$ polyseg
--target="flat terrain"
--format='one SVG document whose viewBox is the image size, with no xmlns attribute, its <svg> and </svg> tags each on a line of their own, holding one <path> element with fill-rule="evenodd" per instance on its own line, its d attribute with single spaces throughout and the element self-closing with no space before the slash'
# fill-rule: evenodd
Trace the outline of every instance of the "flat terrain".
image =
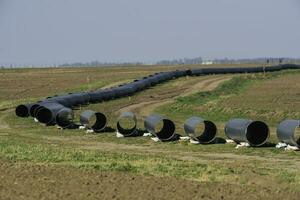
<svg viewBox="0 0 300 200">
<path fill-rule="evenodd" d="M 300 83 L 300 71 L 291 71 L 261 74 L 214 75 L 198 77 L 185 77 L 168 82 L 138 93 L 133 96 L 79 108 L 77 114 L 86 109 L 92 109 L 103 112 L 108 116 L 111 129 L 99 134 L 88 134 L 81 130 L 59 130 L 55 126 L 47 127 L 34 122 L 32 118 L 17 118 L 14 114 L 14 108 L 17 104 L 35 101 L 51 95 L 75 91 L 83 91 L 114 86 L 152 73 L 186 67 L 147 66 L 143 67 L 35 69 L 0 70 L 0 199 L 242 199 L 300 199 L 300 177 L 299 173 L 300 161 L 299 152 L 287 152 L 273 148 L 277 141 L 275 134 L 276 124 L 286 118 L 300 118 Z M 185 120 L 193 115 L 201 116 L 214 121 L 218 127 L 218 141 L 226 138 L 223 131 L 224 123 L 233 117 L 243 117 L 263 120 L 271 126 L 270 142 L 267 147 L 235 149 L 235 144 L 224 144 L 194 145 L 184 141 L 164 143 L 152 141 L 149 137 L 115 138 L 115 119 L 121 111 L 133 111 L 138 114 L 139 128 L 143 129 L 143 118 L 151 113 L 161 113 L 175 121 L 178 134 L 183 135 L 182 125 Z"/>
</svg>

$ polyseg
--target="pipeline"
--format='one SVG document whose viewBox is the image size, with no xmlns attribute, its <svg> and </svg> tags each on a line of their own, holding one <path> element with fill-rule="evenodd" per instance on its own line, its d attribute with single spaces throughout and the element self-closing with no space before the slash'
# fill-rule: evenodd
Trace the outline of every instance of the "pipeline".
<svg viewBox="0 0 300 200">
<path fill-rule="evenodd" d="M 255 121 L 246 119 L 233 119 L 226 123 L 225 128 L 225 133 L 228 138 L 233 140 L 238 143 L 242 142 L 246 142 L 251 146 L 256 146 L 256 147 L 264 145 L 267 141 L 269 137 L 269 129 L 267 125 L 263 122 L 259 121 Z"/>
<path fill-rule="evenodd" d="M 121 113 L 118 119 L 117 124 L 117 129 L 119 133 L 126 137 L 135 135 L 137 132 L 137 120 L 135 114 L 134 114 L 131 112 L 124 112 L 122 113 Z"/>
<path fill-rule="evenodd" d="M 48 97 L 45 99 L 36 103 L 23 104 L 16 107 L 15 112 L 17 116 L 22 117 L 27 117 L 31 116 L 37 118 L 38 112 L 41 123 L 45 121 L 48 125 L 58 123 L 61 117 L 55 119 L 58 113 L 57 109 L 62 106 L 65 109 L 72 109 L 78 106 L 82 105 L 86 105 L 90 103 L 98 103 L 135 94 L 135 93 L 146 89 L 150 87 L 173 79 L 182 77 L 187 76 L 199 76 L 213 74 L 243 73 L 249 73 L 270 72 L 291 69 L 300 69 L 300 65 L 284 64 L 286 65 L 281 65 L 269 67 L 247 67 L 243 68 L 239 67 L 231 68 L 207 68 L 183 70 L 179 70 L 173 71 L 156 73 L 142 78 L 143 79 L 135 80 L 130 83 L 106 89 L 89 92 L 71 93 L 59 96 Z M 69 119 L 70 113 L 68 115 L 62 114 L 58 116 L 69 116 L 67 117 L 63 117 L 67 124 L 71 123 L 72 119 Z M 54 106 L 46 106 L 46 104 L 60 104 L 61 106 L 56 105 Z M 39 111 L 42 109 L 44 111 Z M 41 116 L 46 115 L 48 116 Z"/>
<path fill-rule="evenodd" d="M 147 117 L 144 122 L 144 126 L 147 131 L 153 135 L 158 138 L 162 141 L 168 141 L 173 139 L 175 135 L 175 125 L 171 120 L 160 115 L 154 114 Z"/>
<path fill-rule="evenodd" d="M 300 131 L 299 129 L 300 127 L 300 120 L 284 120 L 278 125 L 277 130 L 277 137 L 280 142 L 283 142 L 290 145 L 300 147 L 300 135 L 299 135 Z M 298 133 L 299 134 L 296 134 L 297 130 L 299 131 Z"/>
<path fill-rule="evenodd" d="M 107 124 L 107 119 L 105 115 L 103 113 L 97 112 L 91 110 L 87 110 L 82 113 L 81 113 L 80 117 L 80 121 L 81 125 L 85 126 L 87 128 L 91 129 L 95 132 L 99 132 L 105 129 Z"/>
<path fill-rule="evenodd" d="M 187 119 L 184 124 L 184 130 L 186 134 L 186 135 L 199 142 L 199 143 L 208 144 L 212 142 L 216 137 L 217 132 L 217 128 L 215 124 L 213 122 L 206 120 L 203 119 L 199 117 L 192 117 L 188 119 Z"/>
</svg>

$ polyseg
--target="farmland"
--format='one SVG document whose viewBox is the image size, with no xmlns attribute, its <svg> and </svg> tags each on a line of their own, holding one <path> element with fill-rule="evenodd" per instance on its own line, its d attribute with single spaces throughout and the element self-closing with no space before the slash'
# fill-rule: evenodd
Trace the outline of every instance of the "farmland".
<svg viewBox="0 0 300 200">
<path fill-rule="evenodd" d="M 5 199 L 21 197 L 25 199 L 47 198 L 74 199 L 130 199 L 138 197 L 142 199 L 262 199 L 298 199 L 300 195 L 300 177 L 299 173 L 300 159 L 298 152 L 287 152 L 273 148 L 277 141 L 275 133 L 277 123 L 286 118 L 299 119 L 300 113 L 300 72 L 293 70 L 263 74 L 214 75 L 196 77 L 184 77 L 161 84 L 132 96 L 78 108 L 76 117 L 83 110 L 90 109 L 104 112 L 108 117 L 111 131 L 95 134 L 87 134 L 81 130 L 60 130 L 53 126 L 47 127 L 34 122 L 32 118 L 17 118 L 14 113 L 14 107 L 19 104 L 38 100 L 53 95 L 67 92 L 91 90 L 121 84 L 157 72 L 178 69 L 187 67 L 160 66 L 154 67 L 141 67 L 28 69 L 0 70 L 0 169 L 0 198 Z M 116 138 L 114 130 L 117 116 L 122 111 L 132 111 L 138 114 L 138 126 L 143 130 L 143 119 L 151 113 L 160 113 L 175 121 L 177 133 L 183 135 L 183 123 L 187 118 L 196 115 L 214 121 L 218 127 L 218 139 L 226 138 L 223 130 L 225 122 L 232 118 L 239 117 L 263 120 L 271 126 L 271 140 L 267 147 L 234 149 L 234 144 L 193 145 L 185 141 L 164 143 L 152 141 L 149 137 Z"/>
</svg>

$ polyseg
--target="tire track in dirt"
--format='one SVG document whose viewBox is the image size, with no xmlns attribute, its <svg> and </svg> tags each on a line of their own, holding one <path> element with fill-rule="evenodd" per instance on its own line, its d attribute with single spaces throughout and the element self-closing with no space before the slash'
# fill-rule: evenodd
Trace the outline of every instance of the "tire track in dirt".
<svg viewBox="0 0 300 200">
<path fill-rule="evenodd" d="M 137 114 L 143 117 L 147 116 L 148 115 L 153 112 L 156 108 L 175 102 L 176 99 L 180 97 L 184 97 L 192 95 L 199 92 L 210 91 L 214 89 L 220 85 L 222 83 L 231 79 L 233 77 L 231 76 L 224 76 L 220 77 L 212 77 L 208 79 L 203 80 L 198 83 L 187 89 L 181 94 L 173 98 L 154 100 L 139 103 L 127 106 L 122 108 L 118 111 L 115 113 L 119 113 L 127 111 L 135 112 Z"/>
</svg>

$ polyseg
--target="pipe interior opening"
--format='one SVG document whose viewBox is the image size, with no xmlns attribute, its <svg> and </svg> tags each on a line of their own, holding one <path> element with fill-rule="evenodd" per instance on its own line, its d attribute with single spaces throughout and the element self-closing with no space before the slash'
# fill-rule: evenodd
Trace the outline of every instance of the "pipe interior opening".
<svg viewBox="0 0 300 200">
<path fill-rule="evenodd" d="M 126 136 L 127 135 L 129 135 L 133 133 L 136 129 L 136 121 L 131 117 L 124 117 L 120 118 L 117 124 L 117 128 L 120 133 Z"/>
<path fill-rule="evenodd" d="M 74 114 L 72 111 L 64 110 L 60 112 L 59 112 L 56 117 L 56 121 L 57 125 L 61 127 L 66 128 L 73 124 Z"/>
<path fill-rule="evenodd" d="M 134 119 L 131 117 L 124 117 L 120 118 L 118 122 L 120 126 L 124 129 L 128 129 L 126 130 L 132 129 L 136 127 L 136 123 Z"/>
<path fill-rule="evenodd" d="M 256 146 L 260 146 L 264 144 L 265 144 L 269 136 L 269 129 L 267 125 L 263 122 L 259 121 L 254 121 L 248 126 L 246 135 L 247 139 L 251 146 L 252 145 Z"/>
<path fill-rule="evenodd" d="M 23 105 L 19 105 L 19 107 L 18 105 L 15 111 L 16 115 L 19 117 L 28 117 L 29 115 L 29 111 L 27 107 L 28 106 Z"/>
<path fill-rule="evenodd" d="M 36 118 L 37 118 L 39 122 L 46 124 L 50 124 L 53 120 L 53 118 L 51 110 L 50 110 L 46 108 L 43 107 L 41 108 L 37 111 Z"/>
<path fill-rule="evenodd" d="M 97 132 L 98 131 L 99 131 L 103 130 L 106 126 L 107 120 L 105 115 L 101 113 L 97 112 L 98 113 L 94 113 L 96 114 L 90 118 L 89 124 L 90 124 L 92 129 Z"/>
<path fill-rule="evenodd" d="M 204 143 L 208 143 L 212 142 L 215 138 L 216 137 L 217 129 L 214 123 L 210 121 L 204 121 L 204 123 L 200 123 L 196 126 L 195 133 L 196 138 L 199 142 Z"/>
<path fill-rule="evenodd" d="M 157 137 L 162 140 L 167 140 L 171 139 L 174 135 L 175 130 L 175 126 L 173 122 L 172 121 L 167 119 L 164 119 L 158 123 L 155 127 L 155 132 Z"/>
</svg>

